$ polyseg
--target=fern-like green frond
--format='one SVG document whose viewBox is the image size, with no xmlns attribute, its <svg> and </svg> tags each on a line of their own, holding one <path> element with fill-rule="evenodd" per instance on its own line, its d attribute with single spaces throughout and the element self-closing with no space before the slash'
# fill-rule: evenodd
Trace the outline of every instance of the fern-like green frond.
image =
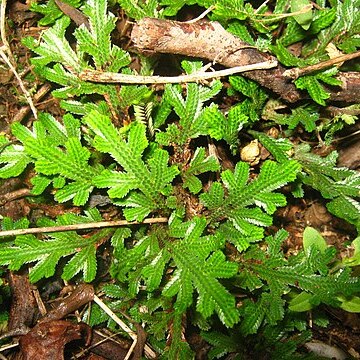
<svg viewBox="0 0 360 360">
<path fill-rule="evenodd" d="M 131 208 L 124 212 L 128 220 L 132 220 L 136 219 L 141 221 L 147 214 L 153 210 L 158 209 L 164 206 L 164 200 L 161 194 L 180 171 L 174 166 L 168 166 L 169 155 L 166 151 L 158 148 L 153 152 L 151 158 L 144 162 L 143 155 L 144 150 L 148 147 L 148 141 L 146 137 L 146 129 L 144 125 L 140 123 L 131 124 L 126 141 L 120 133 L 111 122 L 110 118 L 96 112 L 92 112 L 84 118 L 84 122 L 96 134 L 94 142 L 94 146 L 101 152 L 109 153 L 118 164 L 122 166 L 123 171 L 114 171 L 106 170 L 101 174 L 95 177 L 93 181 L 95 185 L 101 188 L 110 187 L 109 195 L 119 199 L 116 204 Z"/>
<path fill-rule="evenodd" d="M 0 178 L 7 178 L 14 177 L 20 175 L 31 161 L 31 158 L 24 152 L 24 147 L 20 145 L 12 144 L 7 140 L 5 136 L 0 136 L 0 165 L 4 165 L 0 169 Z"/>
<path fill-rule="evenodd" d="M 46 26 L 52 24 L 59 18 L 64 14 L 56 4 L 54 0 L 49 0 L 48 2 L 44 4 L 40 4 L 35 2 L 32 2 L 30 6 L 30 10 L 42 14 L 44 17 L 39 20 L 38 23 L 41 26 Z M 81 4 L 81 0 L 67 0 L 66 3 L 76 8 L 78 8 Z"/>
<path fill-rule="evenodd" d="M 205 148 L 198 148 L 195 152 L 194 156 L 190 163 L 182 172 L 182 176 L 184 183 L 184 188 L 189 188 L 190 191 L 195 194 L 199 192 L 202 188 L 202 184 L 200 180 L 195 176 L 209 171 L 218 171 L 220 168 L 219 164 L 215 156 L 209 156 L 206 158 Z"/>
<path fill-rule="evenodd" d="M 134 1 L 126 0 L 117 0 L 117 1 L 121 7 L 125 11 L 128 16 L 136 20 L 139 20 L 145 17 L 149 17 L 156 18 L 160 17 L 162 11 L 159 11 L 159 7 L 158 0 L 152 0 L 144 1 L 138 0 Z"/>
<path fill-rule="evenodd" d="M 65 34 L 70 24 L 70 20 L 67 16 L 59 18 L 52 27 L 43 32 L 40 42 L 31 37 L 24 39 L 24 44 L 39 56 L 32 59 L 36 72 L 50 81 L 62 86 L 53 92 L 53 95 L 64 99 L 70 96 L 80 96 L 84 94 L 98 94 L 103 95 L 113 112 L 127 107 L 121 102 L 122 98 L 116 85 L 106 84 L 96 84 L 80 80 L 78 76 L 81 71 L 94 67 L 99 70 L 116 72 L 130 64 L 131 59 L 129 54 L 117 46 L 112 44 L 110 36 L 115 26 L 115 16 L 107 10 L 108 1 L 104 0 L 97 1 L 89 0 L 85 4 L 83 11 L 89 22 L 89 29 L 84 25 L 79 26 L 73 34 L 77 42 L 77 47 L 73 49 L 67 39 Z"/>
<path fill-rule="evenodd" d="M 312 99 L 319 104 L 325 106 L 326 104 L 325 100 L 329 98 L 330 94 L 326 91 L 319 81 L 321 81 L 329 85 L 338 86 L 343 83 L 339 80 L 333 77 L 337 72 L 337 68 L 333 68 L 314 75 L 306 75 L 299 78 L 295 81 L 296 87 L 303 90 L 307 90 Z"/>
<path fill-rule="evenodd" d="M 321 192 L 323 197 L 331 200 L 327 205 L 328 209 L 335 215 L 344 219 L 353 224 L 359 229 L 360 223 L 360 176 L 358 172 L 345 168 L 336 167 L 337 152 L 333 152 L 324 158 L 309 152 L 310 150 L 309 146 L 304 145 L 296 148 L 295 157 L 303 166 L 304 172 L 300 177 L 301 181 L 306 184 Z"/>
<path fill-rule="evenodd" d="M 222 84 L 218 81 L 214 81 L 208 89 L 204 86 L 193 83 L 187 83 L 187 95 L 185 99 L 183 97 L 180 90 L 181 88 L 176 85 L 168 85 L 165 87 L 164 98 L 167 104 L 170 104 L 179 118 L 178 124 L 170 124 L 167 128 L 165 132 L 161 132 L 156 135 L 156 140 L 161 144 L 168 145 L 171 143 L 175 143 L 179 145 L 183 145 L 190 139 L 207 134 L 207 125 L 203 118 L 203 103 L 211 98 L 221 90 Z M 164 104 L 163 106 L 169 106 Z"/>
<path fill-rule="evenodd" d="M 270 215 L 274 213 L 277 207 L 286 205 L 286 201 L 285 196 L 279 193 L 274 193 L 273 191 L 296 179 L 297 174 L 300 169 L 300 164 L 295 161 L 287 161 L 279 164 L 272 161 L 268 161 L 264 163 L 258 176 L 255 180 L 248 182 L 249 172 L 249 165 L 243 162 L 239 162 L 236 166 L 234 172 L 227 170 L 221 174 L 222 181 L 227 191 L 226 197 L 224 191 L 219 183 L 213 183 L 208 192 L 200 195 L 201 202 L 211 211 L 209 215 L 212 221 L 216 222 L 220 219 L 227 219 L 226 223 L 221 225 L 219 230 L 227 240 L 231 242 L 241 251 L 247 248 L 251 242 L 261 240 L 263 236 L 263 227 L 271 225 L 272 219 Z M 252 208 L 253 204 L 258 207 Z"/>
<path fill-rule="evenodd" d="M 177 293 L 177 300 L 174 306 L 180 311 L 184 311 L 192 302 L 193 287 L 198 292 L 199 296 L 197 302 L 196 309 L 205 317 L 209 317 L 215 310 L 221 321 L 227 326 L 232 327 L 238 320 L 238 314 L 234 304 L 234 299 L 217 279 L 218 277 L 223 278 L 233 277 L 237 270 L 237 265 L 226 261 L 223 253 L 218 249 L 223 239 L 209 236 L 205 237 L 200 237 L 206 225 L 205 219 L 201 218 L 194 218 L 185 234 L 185 238 L 177 243 L 169 250 L 177 266 L 177 270 L 173 277 L 163 290 L 164 296 L 173 296 Z"/>
<path fill-rule="evenodd" d="M 26 263 L 37 263 L 31 268 L 29 276 L 31 282 L 35 282 L 45 277 L 46 278 L 53 276 L 55 272 L 56 266 L 62 257 L 73 255 L 64 267 L 62 277 L 67 280 L 69 280 L 82 270 L 84 281 L 91 282 L 95 277 L 97 268 L 96 263 L 96 245 L 112 233 L 113 229 L 104 229 L 89 237 L 78 235 L 75 231 L 67 232 L 51 233 L 47 234 L 47 239 L 40 240 L 33 235 L 23 235 L 17 236 L 13 245 L 0 247 L 0 265 L 9 265 L 9 269 L 17 270 Z M 96 209 L 92 209 L 86 216 L 78 216 L 71 214 L 61 215 L 56 222 L 48 219 L 40 220 L 38 226 L 54 226 L 101 220 L 101 216 Z"/>
<path fill-rule="evenodd" d="M 243 108 L 241 105 L 232 107 L 229 111 L 227 117 L 221 112 L 215 104 L 213 104 L 206 108 L 205 107 L 202 117 L 207 124 L 209 136 L 217 140 L 225 140 L 229 145 L 233 153 L 237 153 L 237 148 L 239 144 L 238 135 L 239 132 L 248 121 L 248 117 L 242 112 Z"/>
<path fill-rule="evenodd" d="M 62 183 L 61 189 L 57 191 L 55 197 L 59 202 L 63 202 L 73 199 L 74 204 L 79 205 L 85 204 L 93 187 L 92 180 L 99 172 L 101 168 L 91 167 L 88 162 L 91 154 L 89 150 L 81 144 L 80 132 L 79 131 L 80 123 L 72 117 L 70 115 L 64 118 L 64 125 L 60 125 L 55 118 L 48 114 L 43 114 L 38 121 L 34 123 L 33 133 L 19 123 L 14 123 L 12 129 L 13 133 L 24 146 L 24 150 L 27 155 L 35 165 L 37 173 L 43 175 L 41 182 L 39 177 L 35 180 L 36 190 L 37 194 L 41 193 L 38 189 L 44 190 L 49 183 L 59 177 L 63 179 L 61 182 L 57 182 L 58 187 Z M 63 181 L 64 179 L 72 180 L 70 182 Z M 46 185 L 45 177 L 49 178 Z"/>
<path fill-rule="evenodd" d="M 74 204 L 81 205 L 85 204 L 93 187 L 92 180 L 94 176 L 98 174 L 98 168 L 89 166 L 90 151 L 82 145 L 79 131 L 80 123 L 71 116 L 64 116 L 64 125 L 60 125 L 51 115 L 46 114 L 42 114 L 39 119 L 34 123 L 33 132 L 29 131 L 26 127 L 18 123 L 13 124 L 12 130 L 14 134 L 23 145 L 24 153 L 27 156 L 22 160 L 24 165 L 24 160 L 34 163 L 38 176 L 33 181 L 35 188 L 35 193 L 40 194 L 52 182 L 56 183 L 56 187 L 60 188 L 54 197 L 60 202 L 64 202 L 73 199 Z M 8 158 L 8 164 L 5 169 L 12 164 Z M 69 183 L 65 179 L 71 180 Z"/>
</svg>

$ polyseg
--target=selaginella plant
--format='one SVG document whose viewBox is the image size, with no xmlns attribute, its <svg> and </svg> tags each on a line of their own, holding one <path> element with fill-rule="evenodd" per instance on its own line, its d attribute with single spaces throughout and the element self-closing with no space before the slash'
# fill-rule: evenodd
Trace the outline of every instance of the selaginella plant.
<svg viewBox="0 0 360 360">
<path fill-rule="evenodd" d="M 71 36 L 73 43 L 68 40 L 70 20 L 50 1 L 42 5 L 33 5 L 33 9 L 44 14 L 43 25 L 51 25 L 38 40 L 29 37 L 23 41 L 34 53 L 32 60 L 36 72 L 44 79 L 58 85 L 52 94 L 59 99 L 65 115 L 60 118 L 42 112 L 30 128 L 18 123 L 12 125 L 12 141 L 1 135 L 0 178 L 9 178 L 33 170 L 31 193 L 35 196 L 52 192 L 56 202 L 74 204 L 83 210 L 83 215 L 67 213 L 55 219 L 43 218 L 37 220 L 37 226 L 52 226 L 101 221 L 103 217 L 93 201 L 98 195 L 108 204 L 117 205 L 121 217 L 139 224 L 91 232 L 91 236 L 72 231 L 46 234 L 42 236 L 26 235 L 2 239 L 0 245 L 0 264 L 16 271 L 29 262 L 32 266 L 29 275 L 32 282 L 53 276 L 61 258 L 67 261 L 61 267 L 62 279 L 91 282 L 97 277 L 97 255 L 105 241 L 112 246 L 112 258 L 108 283 L 101 288 L 108 297 L 109 306 L 127 312 L 132 319 L 144 325 L 150 343 L 164 359 L 192 359 L 193 353 L 184 335 L 190 325 L 201 330 L 202 337 L 213 346 L 208 358 L 217 358 L 229 353 L 237 354 L 239 359 L 247 352 L 245 343 L 254 345 L 253 352 L 259 354 L 272 349 L 272 358 L 290 358 L 309 337 L 305 312 L 322 304 L 359 311 L 357 295 L 360 291 L 360 280 L 351 274 L 351 262 L 336 263 L 336 249 L 325 245 L 321 236 L 304 237 L 304 250 L 285 256 L 282 246 L 289 234 L 283 229 L 271 233 L 275 211 L 287 204 L 287 198 L 304 196 L 303 185 L 318 190 L 327 203 L 328 210 L 360 229 L 359 172 L 336 167 L 336 152 L 324 157 L 312 154 L 308 146 L 296 146 L 287 139 L 270 137 L 258 126 L 263 112 L 270 120 L 287 128 L 289 135 L 298 126 L 304 126 L 306 132 L 313 133 L 318 129 L 318 113 L 329 96 L 320 82 L 337 85 L 336 68 L 299 78 L 295 84 L 301 89 L 306 88 L 314 101 L 291 109 L 291 116 L 269 111 L 269 105 L 275 99 L 256 83 L 238 76 L 231 77 L 228 93 L 241 101 L 225 111 L 219 107 L 218 94 L 225 91 L 219 79 L 206 84 L 167 85 L 159 91 L 143 85 L 125 85 L 101 84 L 80 80 L 79 73 L 91 69 L 137 75 L 130 65 L 133 55 L 110 42 L 116 19 L 105 0 L 66 1 L 81 10 L 87 22 L 77 27 Z M 184 5 L 213 6 L 212 18 L 227 24 L 229 30 L 254 46 L 272 51 L 285 66 L 301 66 L 317 62 L 325 56 L 325 49 L 318 40 L 333 42 L 341 50 L 351 52 L 358 46 L 359 15 L 354 12 L 355 2 L 332 3 L 330 8 L 322 1 L 306 16 L 286 16 L 284 34 L 275 42 L 271 34 L 285 17 L 287 2 L 278 0 L 273 15 L 265 18 L 266 4 L 255 10 L 250 3 L 239 1 L 119 1 L 120 5 L 131 18 L 174 16 Z M 271 155 L 254 168 L 239 159 L 239 130 L 257 139 Z M 187 59 L 180 64 L 187 75 L 200 71 L 203 65 L 200 61 Z M 226 148 L 235 165 L 225 167 L 220 156 L 212 150 L 218 144 Z M 304 55 L 297 59 L 289 53 L 286 46 L 304 39 Z M 152 60 L 140 56 L 141 75 L 152 74 L 155 65 Z M 144 218 L 167 217 L 167 223 L 144 225 Z M 107 319 L 100 312 L 93 311 L 88 320 L 93 324 Z M 320 325 L 326 324 L 324 313 L 313 311 L 313 321 Z M 20 227 L 8 219 L 3 219 L 3 230 Z M 351 14 L 353 21 L 350 25 L 341 21 L 344 11 Z M 334 25 L 327 20 L 336 18 Z M 30 224 L 23 220 L 22 227 Z"/>
</svg>

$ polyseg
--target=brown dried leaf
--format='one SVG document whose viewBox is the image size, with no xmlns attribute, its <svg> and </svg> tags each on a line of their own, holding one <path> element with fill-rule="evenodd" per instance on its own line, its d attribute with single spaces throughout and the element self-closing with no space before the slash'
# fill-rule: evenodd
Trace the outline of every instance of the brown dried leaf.
<svg viewBox="0 0 360 360">
<path fill-rule="evenodd" d="M 39 359 L 64 360 L 64 347 L 70 341 L 84 338 L 87 345 L 90 341 L 91 335 L 91 328 L 87 325 L 83 323 L 78 324 L 74 324 L 68 321 L 62 320 L 55 321 L 51 321 L 39 323 L 27 334 L 20 338 L 19 343 L 21 354 L 24 360 L 37 360 Z"/>
</svg>

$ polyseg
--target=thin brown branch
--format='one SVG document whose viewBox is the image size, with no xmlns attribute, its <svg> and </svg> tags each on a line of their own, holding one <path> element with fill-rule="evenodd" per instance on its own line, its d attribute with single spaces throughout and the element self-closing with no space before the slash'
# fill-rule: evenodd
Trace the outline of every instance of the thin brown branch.
<svg viewBox="0 0 360 360">
<path fill-rule="evenodd" d="M 31 96 L 29 92 L 26 88 L 20 76 L 8 57 L 5 53 L 2 46 L 1 46 L 0 51 L 0 56 L 9 68 L 14 75 L 18 82 L 21 89 L 24 94 L 25 98 L 28 103 L 33 114 L 35 118 L 36 120 L 37 118 L 37 111 L 35 107 Z"/>
<path fill-rule="evenodd" d="M 20 229 L 0 231 L 0 237 L 10 236 L 14 236 L 30 234 L 47 233 L 67 231 L 71 231 L 84 230 L 124 226 L 143 224 L 168 223 L 168 218 L 162 217 L 157 218 L 149 218 L 145 219 L 141 222 L 136 222 L 138 221 L 131 222 L 124 220 L 105 221 L 99 222 L 94 222 L 75 224 L 59 226 L 47 227 L 30 228 L 26 229 Z"/>
<path fill-rule="evenodd" d="M 30 94 L 26 88 L 22 80 L 15 67 L 15 62 L 11 50 L 10 46 L 7 40 L 5 26 L 5 14 L 7 2 L 6 0 L 1 0 L 0 9 L 0 32 L 1 40 L 3 44 L 0 48 L 0 57 L 9 68 L 14 75 L 18 82 L 20 87 L 23 92 L 26 99 L 32 111 L 35 118 L 37 118 L 37 111 L 34 105 Z"/>
<path fill-rule="evenodd" d="M 226 67 L 230 68 L 268 61 L 276 61 L 275 57 L 260 51 L 243 42 L 237 37 L 228 32 L 217 22 L 200 21 L 195 23 L 191 23 L 149 18 L 144 18 L 135 24 L 131 34 L 131 38 L 137 51 L 147 54 L 162 53 L 179 54 L 192 57 L 205 59 L 221 64 Z M 299 91 L 292 82 L 283 75 L 287 69 L 279 64 L 276 68 L 256 70 L 242 74 L 277 94 L 283 99 L 289 102 L 294 102 L 308 97 L 306 92 Z M 357 72 L 339 73 L 338 79 L 342 80 L 342 86 L 327 88 L 330 93 L 330 99 L 337 101 L 354 102 L 359 101 L 360 78 Z"/>
<path fill-rule="evenodd" d="M 302 68 L 295 68 L 284 71 L 284 76 L 289 78 L 296 79 L 299 77 L 309 73 L 327 68 L 328 68 L 334 65 L 360 57 L 360 51 L 350 54 L 343 55 L 324 61 L 317 64 L 312 65 Z"/>
<path fill-rule="evenodd" d="M 2 44 L 3 42 L 2 50 L 7 53 L 7 55 L 9 59 L 12 64 L 15 64 L 15 61 L 13 55 L 11 51 L 10 45 L 7 40 L 6 31 L 6 14 L 5 16 L 7 4 L 7 0 L 0 0 L 1 1 L 0 8 L 0 33 Z"/>
<path fill-rule="evenodd" d="M 131 75 L 93 70 L 85 70 L 79 75 L 80 79 L 90 81 L 104 83 L 115 83 L 138 84 L 156 84 L 177 83 L 200 82 L 205 80 L 217 78 L 248 71 L 263 69 L 268 69 L 276 67 L 278 65 L 276 61 L 265 61 L 265 62 L 242 66 L 235 67 L 228 69 L 210 72 L 196 73 L 187 75 L 173 76 L 169 77 L 163 76 L 149 76 Z"/>
<path fill-rule="evenodd" d="M 45 83 L 45 84 L 41 86 L 39 90 L 33 96 L 33 103 L 36 104 L 51 90 L 51 84 L 49 83 Z M 12 122 L 20 122 L 27 116 L 31 109 L 30 105 L 28 105 L 21 108 L 20 108 L 12 119 Z"/>
<path fill-rule="evenodd" d="M 10 192 L 9 192 L 3 195 L 0 195 L 0 207 L 8 202 L 24 197 L 32 195 L 31 194 L 31 190 L 27 188 L 23 188 Z"/>
</svg>

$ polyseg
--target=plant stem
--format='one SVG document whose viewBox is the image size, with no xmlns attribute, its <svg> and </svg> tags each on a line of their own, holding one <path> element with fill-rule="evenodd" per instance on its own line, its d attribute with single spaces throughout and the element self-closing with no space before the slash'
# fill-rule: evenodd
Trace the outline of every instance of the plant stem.
<svg viewBox="0 0 360 360">
<path fill-rule="evenodd" d="M 71 231 L 92 229 L 96 229 L 110 227 L 126 226 L 130 225 L 143 224 L 168 223 L 168 218 L 162 217 L 158 218 L 151 218 L 145 219 L 141 222 L 129 222 L 125 220 L 104 221 L 100 222 L 94 222 L 75 224 L 58 226 L 48 227 L 43 227 L 23 229 L 19 229 L 0 231 L 0 237 L 9 236 L 14 236 L 30 234 L 47 233 L 67 231 Z"/>
</svg>

